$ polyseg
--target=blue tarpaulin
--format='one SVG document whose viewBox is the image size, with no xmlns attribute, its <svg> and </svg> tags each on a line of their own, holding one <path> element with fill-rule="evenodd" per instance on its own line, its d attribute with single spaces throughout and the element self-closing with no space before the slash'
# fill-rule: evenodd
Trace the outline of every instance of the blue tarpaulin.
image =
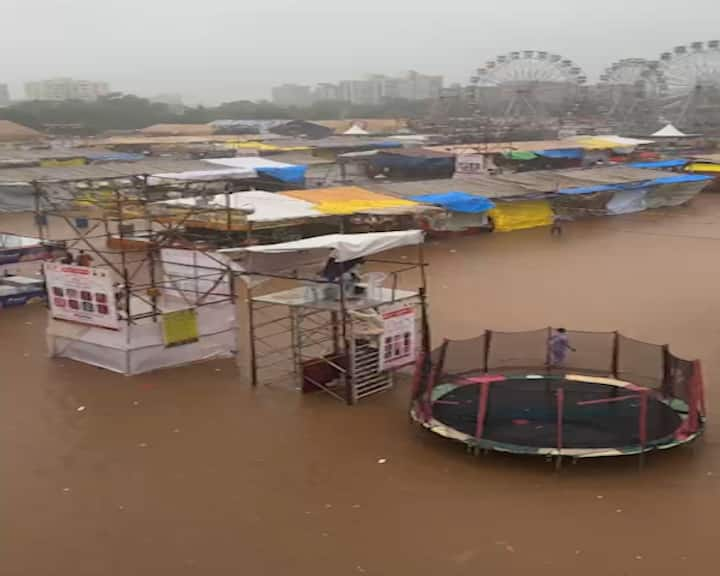
<svg viewBox="0 0 720 576">
<path fill-rule="evenodd" d="M 559 159 L 582 159 L 584 154 L 583 148 L 574 148 L 572 149 L 566 149 L 548 150 L 534 151 L 535 154 L 546 158 Z"/>
<path fill-rule="evenodd" d="M 671 176 L 656 179 L 651 182 L 654 185 L 672 184 L 705 181 L 714 179 L 712 176 L 696 174 L 679 174 Z"/>
<path fill-rule="evenodd" d="M 488 211 L 495 207 L 495 204 L 486 197 L 473 195 L 459 191 L 452 191 L 446 193 L 414 195 L 409 198 L 418 202 L 436 205 L 445 208 L 450 211 L 466 213 L 480 213 Z"/>
<path fill-rule="evenodd" d="M 615 190 L 618 189 L 613 185 L 599 185 L 595 186 L 575 188 L 561 189 L 557 192 L 562 195 L 572 195 L 589 194 L 599 192 Z"/>
<path fill-rule="evenodd" d="M 145 155 L 141 154 L 126 153 L 120 152 L 86 152 L 81 155 L 91 162 L 133 162 L 145 159 Z"/>
<path fill-rule="evenodd" d="M 646 169 L 656 169 L 669 168 L 682 167 L 688 164 L 690 160 L 684 159 L 670 159 L 668 160 L 630 163 L 628 166 L 633 168 Z"/>
<path fill-rule="evenodd" d="M 679 174 L 666 177 L 648 180 L 625 183 L 601 185 L 588 187 L 562 189 L 558 190 L 558 194 L 567 195 L 589 194 L 598 192 L 609 191 L 617 191 L 621 190 L 625 191 L 642 189 L 654 186 L 694 182 L 699 182 L 712 179 L 711 176 L 692 174 Z"/>
<path fill-rule="evenodd" d="M 307 165 L 288 165 L 283 167 L 265 166 L 258 166 L 255 169 L 258 174 L 265 175 L 272 177 L 283 182 L 294 183 L 300 183 L 304 182 L 307 169 Z"/>
</svg>

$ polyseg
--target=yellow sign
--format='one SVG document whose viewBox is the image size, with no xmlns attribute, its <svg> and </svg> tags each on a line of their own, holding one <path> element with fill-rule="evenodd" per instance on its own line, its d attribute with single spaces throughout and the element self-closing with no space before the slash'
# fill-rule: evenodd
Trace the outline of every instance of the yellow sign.
<svg viewBox="0 0 720 576">
<path fill-rule="evenodd" d="M 197 314 L 195 309 L 186 309 L 166 313 L 162 315 L 162 323 L 164 343 L 166 347 L 178 346 L 199 341 L 199 334 L 197 318 Z"/>
<path fill-rule="evenodd" d="M 82 166 L 86 164 L 85 158 L 79 157 L 80 158 L 60 159 L 51 159 L 41 160 L 40 165 L 42 167 L 71 167 Z"/>
</svg>

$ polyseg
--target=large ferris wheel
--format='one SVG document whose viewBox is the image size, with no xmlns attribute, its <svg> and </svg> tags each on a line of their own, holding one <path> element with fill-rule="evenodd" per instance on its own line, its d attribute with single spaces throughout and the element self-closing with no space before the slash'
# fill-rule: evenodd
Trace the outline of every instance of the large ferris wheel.
<svg viewBox="0 0 720 576">
<path fill-rule="evenodd" d="M 666 81 L 661 68 L 660 62 L 637 58 L 628 58 L 616 62 L 606 69 L 600 78 L 600 85 L 604 99 L 608 108 L 607 112 L 612 117 L 622 116 L 626 117 L 636 112 L 641 105 L 655 102 L 666 93 L 667 89 Z"/>
<path fill-rule="evenodd" d="M 473 92 L 478 101 L 488 89 L 499 89 L 505 102 L 503 116 L 507 118 L 527 116 L 536 118 L 544 115 L 548 108 L 568 107 L 578 96 L 580 88 L 587 79 L 581 68 L 572 61 L 559 55 L 543 51 L 526 50 L 512 52 L 496 57 L 477 70 L 471 81 Z"/>
<path fill-rule="evenodd" d="M 694 42 L 690 44 L 676 47 L 670 52 L 663 53 L 660 58 L 661 68 L 665 82 L 663 94 L 663 113 L 676 123 L 693 125 L 697 124 L 703 114 L 712 111 L 720 111 L 720 40 L 705 42 Z"/>
</svg>

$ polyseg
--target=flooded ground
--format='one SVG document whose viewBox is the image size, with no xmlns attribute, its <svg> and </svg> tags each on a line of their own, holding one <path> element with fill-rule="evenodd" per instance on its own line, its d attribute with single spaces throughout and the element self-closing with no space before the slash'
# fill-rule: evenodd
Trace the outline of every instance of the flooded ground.
<svg viewBox="0 0 720 576">
<path fill-rule="evenodd" d="M 525 573 L 594 576 L 687 573 L 716 568 L 715 520 L 720 512 L 720 451 L 714 425 L 699 445 L 653 456 L 641 473 L 635 459 L 580 462 L 557 475 L 543 460 L 467 456 L 462 448 L 416 429 L 407 418 L 407 384 L 350 409 L 321 394 L 302 397 L 290 391 L 264 388 L 253 391 L 240 380 L 237 367 L 229 360 L 165 371 L 130 379 L 68 361 L 47 359 L 44 344 L 44 308 L 0 311 L 0 467 L 0 576 L 202 575 L 501 575 Z M 703 359 L 711 407 L 720 372 L 720 196 L 698 198 L 691 207 L 572 224 L 560 240 L 543 230 L 463 238 L 429 245 L 431 317 L 434 338 L 474 336 L 483 329 L 518 330 L 552 325 L 585 330 L 619 330 L 631 337 L 670 345 L 676 354 Z"/>
</svg>

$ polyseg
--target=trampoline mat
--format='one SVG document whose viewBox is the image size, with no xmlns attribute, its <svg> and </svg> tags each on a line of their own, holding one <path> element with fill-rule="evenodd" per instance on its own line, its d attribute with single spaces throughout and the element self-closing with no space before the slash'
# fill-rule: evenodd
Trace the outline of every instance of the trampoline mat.
<svg viewBox="0 0 720 576">
<path fill-rule="evenodd" d="M 641 445 L 639 424 L 640 398 L 600 404 L 580 406 L 578 402 L 606 399 L 631 394 L 626 390 L 610 385 L 566 380 L 561 378 L 549 379 L 510 378 L 490 385 L 485 423 L 483 430 L 483 440 L 535 448 L 551 448 L 557 446 L 557 411 L 556 390 L 563 387 L 565 395 L 563 415 L 563 448 L 591 449 L 618 448 Z M 476 436 L 479 393 L 479 385 L 470 385 L 456 388 L 437 399 L 433 405 L 433 417 L 447 426 L 472 437 Z M 682 417 L 665 403 L 650 396 L 648 400 L 647 423 L 647 444 L 659 444 L 672 436 L 682 423 Z"/>
</svg>

